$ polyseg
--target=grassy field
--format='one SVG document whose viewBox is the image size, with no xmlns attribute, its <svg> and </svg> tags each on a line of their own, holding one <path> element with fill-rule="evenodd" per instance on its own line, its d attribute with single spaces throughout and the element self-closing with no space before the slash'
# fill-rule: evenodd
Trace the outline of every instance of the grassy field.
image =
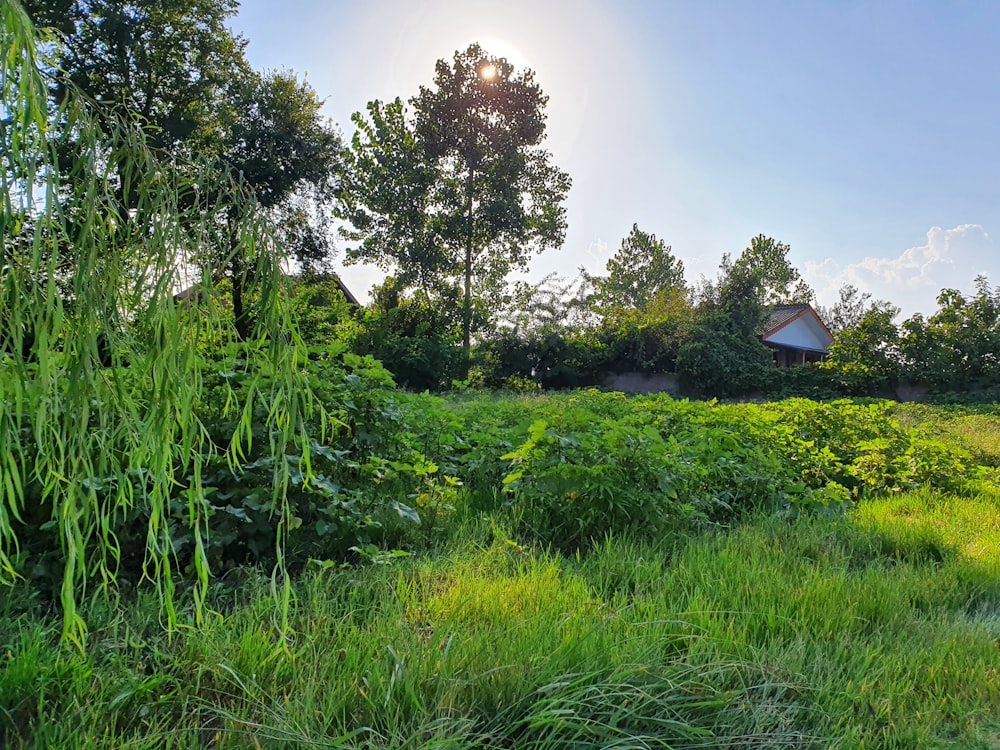
<svg viewBox="0 0 1000 750">
<path fill-rule="evenodd" d="M 235 570 L 216 584 L 207 625 L 165 634 L 154 596 L 124 594 L 118 608 L 93 600 L 87 652 L 59 646 L 60 618 L 25 588 L 0 603 L 0 746 L 12 748 L 663 748 L 1000 748 L 1000 495 L 984 481 L 974 493 L 919 489 L 869 496 L 844 513 L 835 508 L 800 514 L 755 511 L 739 522 L 653 537 L 630 533 L 609 536 L 575 552 L 559 553 L 525 541 L 516 516 L 498 509 L 487 514 L 457 511 L 428 548 L 409 557 L 381 558 L 382 564 L 316 566 L 296 579 L 291 632 L 280 632 L 269 580 L 252 571 Z M 900 415 L 913 428 L 930 421 L 956 445 L 985 458 L 995 448 L 992 415 L 921 409 Z M 518 408 L 509 400 L 493 414 Z"/>
</svg>

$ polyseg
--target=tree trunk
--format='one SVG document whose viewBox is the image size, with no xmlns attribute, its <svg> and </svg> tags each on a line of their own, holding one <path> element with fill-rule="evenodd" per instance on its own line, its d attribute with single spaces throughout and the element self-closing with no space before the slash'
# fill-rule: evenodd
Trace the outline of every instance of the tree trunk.
<svg viewBox="0 0 1000 750">
<path fill-rule="evenodd" d="M 229 220 L 230 265 L 232 276 L 232 298 L 235 329 L 239 341 L 246 341 L 249 336 L 250 323 L 243 299 L 244 283 L 244 268 L 238 248 L 237 230 L 233 222 Z"/>
<path fill-rule="evenodd" d="M 472 315 L 471 294 L 474 240 L 473 201 L 475 171 L 470 168 L 467 183 L 466 207 L 467 215 L 467 230 L 465 254 L 465 267 L 463 313 L 463 346 L 466 374 L 467 375 L 470 361 L 471 341 L 471 319 Z"/>
</svg>

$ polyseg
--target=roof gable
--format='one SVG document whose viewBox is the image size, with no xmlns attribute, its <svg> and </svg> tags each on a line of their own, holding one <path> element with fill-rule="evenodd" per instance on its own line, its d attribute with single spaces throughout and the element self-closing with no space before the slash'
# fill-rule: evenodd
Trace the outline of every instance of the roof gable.
<svg viewBox="0 0 1000 750">
<path fill-rule="evenodd" d="M 833 340 L 832 334 L 810 305 L 806 304 L 776 306 L 772 308 L 761 338 L 766 343 L 793 348 L 826 353 Z"/>
</svg>

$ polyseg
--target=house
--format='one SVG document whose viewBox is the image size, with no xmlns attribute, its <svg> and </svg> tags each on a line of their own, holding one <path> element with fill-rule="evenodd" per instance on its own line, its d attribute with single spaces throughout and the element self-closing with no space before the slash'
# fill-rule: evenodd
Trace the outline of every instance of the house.
<svg viewBox="0 0 1000 750">
<path fill-rule="evenodd" d="M 192 305 L 200 302 L 205 289 L 199 284 L 195 284 L 173 295 L 174 302 Z M 328 276 L 316 277 L 325 280 L 332 280 L 336 288 L 345 298 L 352 312 L 362 308 L 359 301 L 335 273 Z M 328 300 L 321 298 L 320 300 L 312 303 L 317 306 L 329 304 Z M 285 277 L 294 282 L 303 278 L 297 275 L 289 275 Z"/>
<path fill-rule="evenodd" d="M 777 305 L 771 309 L 761 337 L 762 342 L 773 351 L 775 365 L 779 367 L 789 367 L 806 363 L 823 361 L 834 338 L 828 328 L 809 304 Z"/>
<path fill-rule="evenodd" d="M 343 282 L 339 275 L 334 275 L 334 280 L 338 289 L 343 295 L 348 303 L 353 309 L 359 309 L 362 305 Z"/>
</svg>

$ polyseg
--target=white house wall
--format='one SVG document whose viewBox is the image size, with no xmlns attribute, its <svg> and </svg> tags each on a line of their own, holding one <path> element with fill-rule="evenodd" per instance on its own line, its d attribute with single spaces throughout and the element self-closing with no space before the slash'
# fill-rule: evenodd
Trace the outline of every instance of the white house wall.
<svg viewBox="0 0 1000 750">
<path fill-rule="evenodd" d="M 831 342 L 829 337 L 815 322 L 812 318 L 803 317 L 793 321 L 774 333 L 765 337 L 765 341 L 774 344 L 801 349 L 821 351 L 826 352 Z"/>
</svg>

